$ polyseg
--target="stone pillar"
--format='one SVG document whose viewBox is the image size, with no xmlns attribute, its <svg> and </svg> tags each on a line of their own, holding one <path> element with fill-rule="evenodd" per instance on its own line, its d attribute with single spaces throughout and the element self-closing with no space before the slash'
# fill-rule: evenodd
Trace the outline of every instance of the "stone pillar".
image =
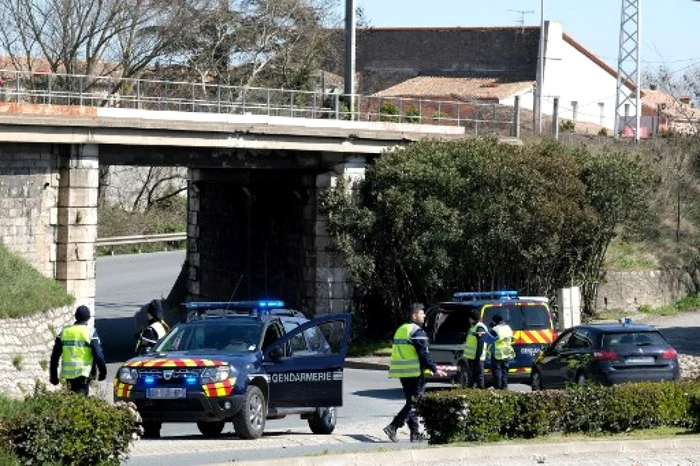
<svg viewBox="0 0 700 466">
<path fill-rule="evenodd" d="M 327 230 L 327 217 L 318 211 L 318 199 L 326 190 L 336 185 L 339 178 L 343 177 L 348 181 L 349 195 L 357 195 L 358 184 L 365 178 L 366 162 L 365 157 L 357 156 L 341 164 L 335 166 L 332 171 L 318 175 L 316 182 L 317 193 L 315 206 L 316 216 L 314 246 L 315 260 L 314 305 L 317 315 L 340 313 L 348 310 L 353 296 L 353 287 L 349 273 L 344 264 L 343 258 L 335 248 Z"/>
<path fill-rule="evenodd" d="M 200 288 L 200 266 L 199 239 L 199 222 L 200 202 L 199 189 L 195 183 L 201 179 L 201 169 L 188 168 L 188 205 L 187 228 L 187 255 L 186 262 L 188 266 L 187 281 L 187 288 L 188 300 L 196 300 L 201 297 Z"/>
<path fill-rule="evenodd" d="M 57 214 L 58 225 L 56 243 L 56 280 L 64 285 L 66 291 L 76 297 L 76 306 L 84 304 L 94 311 L 94 304 L 96 288 L 95 277 L 95 241 L 97 237 L 97 206 L 99 175 L 98 145 L 70 145 L 59 147 L 59 188 Z"/>
</svg>

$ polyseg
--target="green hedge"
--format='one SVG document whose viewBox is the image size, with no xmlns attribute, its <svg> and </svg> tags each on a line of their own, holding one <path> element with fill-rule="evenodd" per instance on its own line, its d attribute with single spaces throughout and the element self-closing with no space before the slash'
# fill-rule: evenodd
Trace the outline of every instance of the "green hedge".
<svg viewBox="0 0 700 466">
<path fill-rule="evenodd" d="M 419 409 L 432 443 L 449 443 L 467 441 L 491 441 L 506 438 L 531 438 L 552 433 L 615 433 L 666 426 L 685 427 L 700 430 L 700 383 L 695 381 L 683 383 L 641 383 L 607 387 L 595 385 L 575 386 L 559 391 L 520 392 L 465 389 L 427 393 L 419 402 Z"/>
<path fill-rule="evenodd" d="M 13 464 L 11 457 L 20 464 L 102 465 L 119 465 L 127 456 L 130 443 L 139 432 L 138 415 L 132 410 L 123 405 L 113 406 L 100 398 L 61 391 L 53 393 L 40 392 L 26 399 L 19 408 L 15 406 L 9 410 L 1 410 L 0 427 L 0 458 L 4 464 Z"/>
</svg>

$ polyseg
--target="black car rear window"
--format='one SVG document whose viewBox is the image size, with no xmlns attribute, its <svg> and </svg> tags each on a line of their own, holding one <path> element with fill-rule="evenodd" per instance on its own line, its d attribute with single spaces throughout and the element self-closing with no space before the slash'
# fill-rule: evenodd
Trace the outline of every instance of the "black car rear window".
<svg viewBox="0 0 700 466">
<path fill-rule="evenodd" d="M 668 343 L 662 335 L 657 331 L 630 331 L 624 332 L 606 333 L 603 337 L 603 348 L 614 348 L 628 346 L 658 346 L 665 347 L 669 346 Z"/>
<path fill-rule="evenodd" d="M 514 330 L 540 330 L 550 328 L 550 323 L 549 314 L 546 308 L 542 305 L 520 305 L 510 304 L 512 305 L 495 306 L 487 307 L 484 313 L 483 322 L 487 324 L 491 322 L 494 316 L 498 314 L 502 316 L 505 322 Z"/>
</svg>

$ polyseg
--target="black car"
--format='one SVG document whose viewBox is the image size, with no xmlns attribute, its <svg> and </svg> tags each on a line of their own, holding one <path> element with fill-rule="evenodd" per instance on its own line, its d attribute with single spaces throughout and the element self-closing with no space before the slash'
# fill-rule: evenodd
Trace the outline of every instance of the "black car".
<svg viewBox="0 0 700 466">
<path fill-rule="evenodd" d="M 226 422 L 232 421 L 237 436 L 244 438 L 257 438 L 263 434 L 266 419 L 278 419 L 294 414 L 307 420 L 313 433 L 329 434 L 334 430 L 337 418 L 336 407 L 342 405 L 343 366 L 347 350 L 350 318 L 348 314 L 327 315 L 313 320 L 307 319 L 301 312 L 285 308 L 282 301 L 250 301 L 246 302 L 199 302 L 186 304 L 191 314 L 187 321 L 176 325 L 147 355 L 129 360 L 119 369 L 114 385 L 114 400 L 131 401 L 135 404 L 143 420 L 144 436 L 159 437 L 162 422 L 196 422 L 201 433 L 208 436 L 220 435 Z"/>
<path fill-rule="evenodd" d="M 531 370 L 531 383 L 533 390 L 560 388 L 570 383 L 584 384 L 589 381 L 607 385 L 612 385 L 626 382 L 659 381 L 680 380 L 680 369 L 676 352 L 659 330 L 649 325 L 631 324 L 591 324 L 573 327 L 562 333 L 550 347 L 546 348 L 537 358 Z"/>
</svg>

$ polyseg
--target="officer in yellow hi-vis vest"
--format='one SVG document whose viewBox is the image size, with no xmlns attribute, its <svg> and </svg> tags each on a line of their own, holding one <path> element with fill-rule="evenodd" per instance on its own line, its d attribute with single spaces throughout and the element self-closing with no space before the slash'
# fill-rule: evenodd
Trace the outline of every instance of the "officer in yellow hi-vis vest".
<svg viewBox="0 0 700 466">
<path fill-rule="evenodd" d="M 508 381 L 509 361 L 517 356 L 512 345 L 513 337 L 513 331 L 500 314 L 496 314 L 492 320 L 492 333 L 495 334 L 496 339 L 493 345 L 492 366 L 492 370 L 494 381 L 494 387 L 497 389 L 508 389 Z"/>
<path fill-rule="evenodd" d="M 76 322 L 72 325 L 64 327 L 60 335 L 56 338 L 50 361 L 50 382 L 54 385 L 59 384 L 58 369 L 59 357 L 61 361 L 61 377 L 67 381 L 70 391 L 87 395 L 89 391 L 90 377 L 94 363 L 97 367 L 98 373 L 98 380 L 105 381 L 107 369 L 99 338 L 95 329 L 89 326 L 90 311 L 87 306 L 81 305 L 76 309 L 75 316 Z"/>
<path fill-rule="evenodd" d="M 484 363 L 487 351 L 487 345 L 494 342 L 495 339 L 486 326 L 481 321 L 481 316 L 479 310 L 471 309 L 469 319 L 471 325 L 466 339 L 463 357 L 466 360 L 469 371 L 468 387 L 471 388 L 475 386 L 482 389 L 485 388 L 484 371 Z"/>
<path fill-rule="evenodd" d="M 385 434 L 394 442 L 398 441 L 397 430 L 407 423 L 410 430 L 410 442 L 424 441 L 425 437 L 419 430 L 419 420 L 415 409 L 417 398 L 425 392 L 425 383 L 424 374 L 435 374 L 443 377 L 447 375 L 441 368 L 437 367 L 429 353 L 428 344 L 428 337 L 422 328 L 425 318 L 424 305 L 419 303 L 415 303 L 409 306 L 408 312 L 410 321 L 399 327 L 394 336 L 389 373 L 389 378 L 399 378 L 405 395 L 405 404 L 389 425 L 384 428 Z"/>
</svg>

